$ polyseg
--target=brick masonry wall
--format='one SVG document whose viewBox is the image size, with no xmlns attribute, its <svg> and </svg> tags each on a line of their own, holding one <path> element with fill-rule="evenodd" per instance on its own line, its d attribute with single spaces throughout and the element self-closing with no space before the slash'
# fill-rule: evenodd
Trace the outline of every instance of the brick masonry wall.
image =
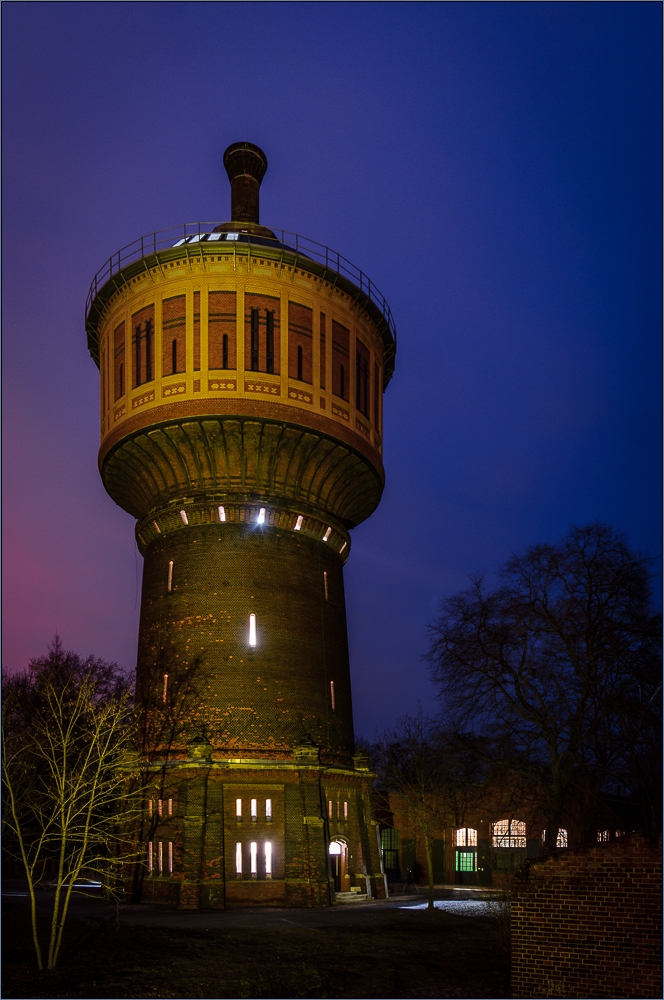
<svg viewBox="0 0 664 1000">
<path fill-rule="evenodd" d="M 637 836 L 576 852 L 571 852 L 532 864 L 524 881 L 514 880 L 512 892 L 512 995 L 516 998 L 560 997 L 569 998 L 658 998 L 662 996 L 661 947 L 662 917 L 662 850 Z"/>
</svg>

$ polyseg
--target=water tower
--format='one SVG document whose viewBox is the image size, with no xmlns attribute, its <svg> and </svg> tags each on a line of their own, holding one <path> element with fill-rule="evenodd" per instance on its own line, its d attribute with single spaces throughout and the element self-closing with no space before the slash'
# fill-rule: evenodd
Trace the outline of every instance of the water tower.
<svg viewBox="0 0 664 1000">
<path fill-rule="evenodd" d="M 141 752 L 148 779 L 145 793 L 143 897 L 189 908 L 246 905 L 328 905 L 343 891 L 385 895 L 377 831 L 371 808 L 371 779 L 366 758 L 355 755 L 343 575 L 351 545 L 350 530 L 374 511 L 382 493 L 382 396 L 394 367 L 395 329 L 387 303 L 365 274 L 324 245 L 259 224 L 259 189 L 268 161 L 258 146 L 247 142 L 230 145 L 223 158 L 231 184 L 231 222 L 188 225 L 143 237 L 112 256 L 93 282 L 85 311 L 88 345 L 101 377 L 101 477 L 112 499 L 137 519 L 136 540 L 144 561 L 136 687 L 146 721 Z"/>
</svg>

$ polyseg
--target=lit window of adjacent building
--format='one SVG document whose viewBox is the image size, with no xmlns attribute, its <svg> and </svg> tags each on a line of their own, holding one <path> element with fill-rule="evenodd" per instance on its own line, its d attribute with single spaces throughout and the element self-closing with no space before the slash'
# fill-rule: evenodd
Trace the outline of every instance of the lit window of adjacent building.
<svg viewBox="0 0 664 1000">
<path fill-rule="evenodd" d="M 468 851 L 456 850 L 456 863 L 455 870 L 458 872 L 473 872 L 477 871 L 477 851 Z"/>
<path fill-rule="evenodd" d="M 256 634 L 256 614 L 250 614 L 249 619 L 249 646 L 255 647 L 257 643 Z"/>
<path fill-rule="evenodd" d="M 236 798 L 236 817 L 240 820 L 242 817 L 242 798 Z"/>
<path fill-rule="evenodd" d="M 526 848 L 526 825 L 524 821 L 504 819 L 493 823 L 493 833 L 492 842 L 494 848 L 506 847 L 513 848 Z"/>
<path fill-rule="evenodd" d="M 265 873 L 267 878 L 271 878 L 272 874 L 272 845 L 270 841 L 265 841 Z"/>
<path fill-rule="evenodd" d="M 237 877 L 242 875 L 242 843 L 237 841 L 236 846 L 235 859 L 236 873 Z"/>
<path fill-rule="evenodd" d="M 608 829 L 603 831 L 597 831 L 597 838 L 598 842 L 608 842 L 610 839 L 610 832 Z"/>
<path fill-rule="evenodd" d="M 461 828 L 456 830 L 456 846 L 461 847 L 471 846 L 476 848 L 477 844 L 477 830 L 470 828 Z"/>
<path fill-rule="evenodd" d="M 253 878 L 257 876 L 257 842 L 250 842 L 250 872 Z"/>
<path fill-rule="evenodd" d="M 556 848 L 564 848 L 568 847 L 568 833 L 566 828 L 559 828 L 556 839 Z M 542 844 L 544 844 L 546 839 L 546 829 L 543 829 L 541 836 Z"/>
<path fill-rule="evenodd" d="M 267 820 L 272 820 L 272 801 L 270 797 L 265 800 L 265 815 Z"/>
</svg>

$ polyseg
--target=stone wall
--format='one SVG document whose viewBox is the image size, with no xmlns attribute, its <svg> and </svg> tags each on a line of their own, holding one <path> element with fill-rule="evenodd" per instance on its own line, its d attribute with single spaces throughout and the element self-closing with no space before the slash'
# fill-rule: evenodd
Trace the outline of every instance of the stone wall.
<svg viewBox="0 0 664 1000">
<path fill-rule="evenodd" d="M 575 852 L 566 852 L 557 857 L 533 863 L 523 879 L 514 881 L 512 893 L 512 995 L 516 998 L 560 997 L 569 998 L 658 998 L 662 996 L 661 950 L 662 918 L 662 849 L 637 836 Z"/>
</svg>

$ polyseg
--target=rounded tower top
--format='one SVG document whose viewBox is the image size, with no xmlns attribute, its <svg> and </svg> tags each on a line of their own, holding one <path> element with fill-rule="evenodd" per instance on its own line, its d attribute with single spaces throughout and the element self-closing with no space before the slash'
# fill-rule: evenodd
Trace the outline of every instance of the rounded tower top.
<svg viewBox="0 0 664 1000">
<path fill-rule="evenodd" d="M 249 142 L 239 142 L 230 145 L 225 151 L 223 160 L 231 185 L 231 218 L 233 222 L 240 222 L 259 225 L 259 191 L 261 182 L 267 169 L 268 163 L 265 153 L 257 146 Z"/>
</svg>

